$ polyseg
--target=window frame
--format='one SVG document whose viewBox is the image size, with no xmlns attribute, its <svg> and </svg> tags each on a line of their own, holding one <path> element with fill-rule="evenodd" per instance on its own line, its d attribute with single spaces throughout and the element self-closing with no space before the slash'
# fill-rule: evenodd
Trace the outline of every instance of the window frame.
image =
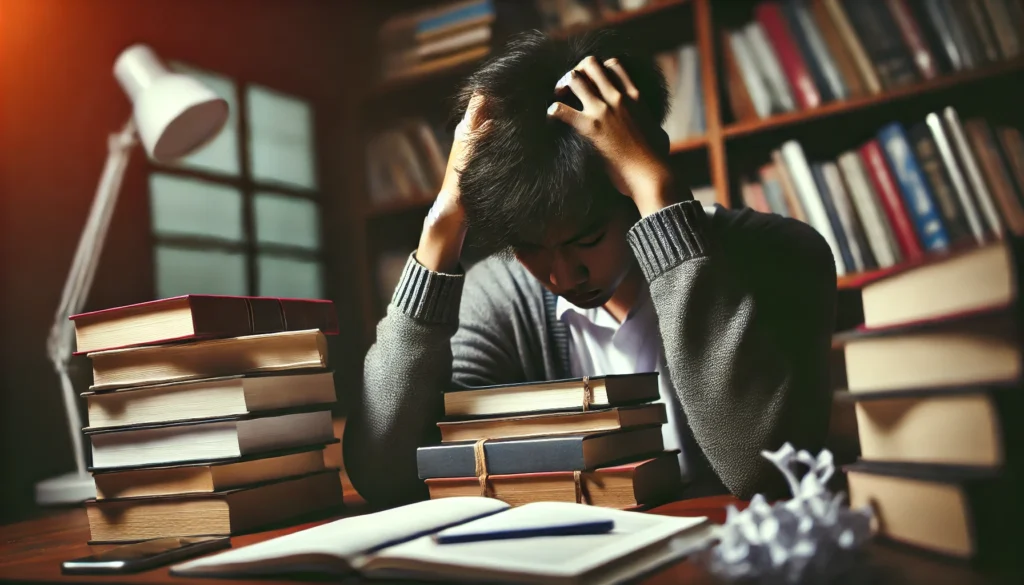
<svg viewBox="0 0 1024 585">
<path fill-rule="evenodd" d="M 321 298 L 327 298 L 327 269 L 324 249 L 322 185 L 317 153 L 316 124 L 317 112 L 312 100 L 268 85 L 230 76 L 224 73 L 181 62 L 186 67 L 227 78 L 233 82 L 238 124 L 238 175 L 195 168 L 174 164 L 164 164 L 147 157 L 147 201 L 151 201 L 152 194 L 149 185 L 149 177 L 158 173 L 204 181 L 236 189 L 241 195 L 242 242 L 222 238 L 179 234 L 172 235 L 157 233 L 151 210 L 149 221 L 154 265 L 154 290 L 160 268 L 156 264 L 157 248 L 161 246 L 197 251 L 215 250 L 244 254 L 246 280 L 245 295 L 259 295 L 259 259 L 262 254 L 311 262 L 319 265 Z M 253 178 L 250 154 L 250 115 L 246 93 L 253 87 L 258 87 L 303 101 L 310 109 L 311 143 L 315 188 L 303 188 L 280 181 L 258 181 Z M 310 201 L 316 206 L 317 216 L 321 219 L 317 232 L 315 249 L 301 246 L 276 243 L 261 243 L 257 240 L 255 202 L 258 193 L 271 194 Z"/>
</svg>

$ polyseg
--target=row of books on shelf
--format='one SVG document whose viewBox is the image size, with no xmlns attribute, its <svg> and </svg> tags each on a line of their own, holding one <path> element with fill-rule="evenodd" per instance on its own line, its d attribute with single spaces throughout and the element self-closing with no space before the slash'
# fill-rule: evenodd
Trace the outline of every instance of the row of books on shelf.
<svg viewBox="0 0 1024 585">
<path fill-rule="evenodd" d="M 657 3 L 663 0 L 536 0 L 536 4 L 544 30 L 551 32 L 581 27 L 612 18 L 618 15 L 631 12 Z"/>
<path fill-rule="evenodd" d="M 945 75 L 1019 57 L 1024 26 L 1024 7 L 1019 0 L 787 0 L 780 2 L 762 2 L 754 8 L 755 19 L 744 27 L 724 32 L 723 47 L 729 101 L 736 119 L 764 118 L 776 113 L 813 108 L 826 102 L 876 94 Z"/>
<path fill-rule="evenodd" d="M 462 2 L 449 3 L 413 12 L 399 14 L 385 22 L 378 31 L 381 77 L 387 79 L 419 75 L 446 68 L 455 64 L 480 59 L 488 53 L 492 37 L 492 28 L 495 18 L 495 10 L 491 0 L 470 0 Z"/>
<path fill-rule="evenodd" d="M 697 47 L 691 43 L 669 51 L 662 52 L 655 55 L 656 62 L 664 74 L 669 94 L 669 112 L 663 126 L 670 140 L 674 142 L 701 135 L 706 132 L 703 84 L 700 58 Z"/>
<path fill-rule="evenodd" d="M 864 327 L 837 334 L 833 344 L 844 354 L 845 389 L 836 399 L 854 401 L 861 460 L 846 468 L 852 507 L 871 506 L 881 536 L 938 553 L 992 567 L 1021 566 L 1014 530 L 1024 518 L 1018 498 L 1024 489 L 1020 453 L 1019 421 L 1024 412 L 1022 347 L 1019 332 L 1021 301 L 1019 283 L 1022 267 L 1022 239 L 1010 233 L 1002 240 L 935 258 L 866 283 L 862 290 Z"/>
<path fill-rule="evenodd" d="M 1001 239 L 1006 231 L 1024 235 L 1024 139 L 1017 128 L 992 126 L 980 117 L 962 123 L 955 109 L 948 107 L 905 130 L 898 122 L 879 129 L 876 138 L 841 154 L 836 161 L 810 161 L 798 141 L 788 141 L 772 153 L 772 161 L 759 169 L 759 180 L 743 180 L 741 190 L 745 205 L 756 210 L 776 213 L 807 222 L 821 233 L 832 249 L 839 275 L 888 267 L 921 259 L 925 254 Z"/>
<path fill-rule="evenodd" d="M 92 364 L 93 384 L 84 395 L 88 424 L 85 430 L 97 496 L 85 504 L 92 542 L 108 542 L 204 535 L 231 535 L 336 509 L 343 503 L 340 446 L 335 434 L 331 409 L 336 399 L 333 373 L 329 370 L 325 334 L 338 334 L 337 319 L 331 301 L 191 295 L 73 316 L 78 352 L 87 354 Z"/>
<path fill-rule="evenodd" d="M 443 180 L 448 154 L 450 150 L 452 137 L 439 126 L 432 126 L 420 117 L 400 121 L 374 135 L 368 142 L 366 155 L 367 181 L 371 204 L 384 204 L 397 200 L 417 200 L 435 195 Z"/>
</svg>

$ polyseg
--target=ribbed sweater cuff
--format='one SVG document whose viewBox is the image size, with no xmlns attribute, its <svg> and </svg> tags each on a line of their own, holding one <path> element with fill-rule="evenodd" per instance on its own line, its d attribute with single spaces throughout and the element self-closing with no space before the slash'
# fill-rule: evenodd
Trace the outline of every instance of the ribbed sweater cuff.
<svg viewBox="0 0 1024 585">
<path fill-rule="evenodd" d="M 457 322 L 458 314 L 464 280 L 464 275 L 457 275 L 434 272 L 419 264 L 413 252 L 407 261 L 401 278 L 392 299 L 392 303 L 408 316 L 421 321 L 440 324 Z"/>
<path fill-rule="evenodd" d="M 706 233 L 708 218 L 700 202 L 692 200 L 670 206 L 639 221 L 629 230 L 628 239 L 643 272 L 649 282 L 688 259 L 706 255 L 709 248 Z"/>
</svg>

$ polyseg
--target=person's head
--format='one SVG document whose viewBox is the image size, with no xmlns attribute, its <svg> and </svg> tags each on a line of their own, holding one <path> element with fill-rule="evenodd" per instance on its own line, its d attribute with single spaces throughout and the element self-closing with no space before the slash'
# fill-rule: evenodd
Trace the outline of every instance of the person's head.
<svg viewBox="0 0 1024 585">
<path fill-rule="evenodd" d="M 600 157 L 591 144 L 566 125 L 547 119 L 546 110 L 556 99 L 554 88 L 559 78 L 590 54 L 602 62 L 614 57 L 619 60 L 640 92 L 640 104 L 659 125 L 665 118 L 668 100 L 664 77 L 651 56 L 631 52 L 623 38 L 607 31 L 558 42 L 535 30 L 515 36 L 500 53 L 471 75 L 459 94 L 454 116 L 460 120 L 473 94 L 483 95 L 482 117 L 490 122 L 473 140 L 472 153 L 460 175 L 460 191 L 471 239 L 490 253 L 511 253 L 550 291 L 585 309 L 605 304 L 636 263 L 626 240 L 626 232 L 639 216 L 634 204 L 612 186 Z M 569 93 L 557 99 L 581 110 L 577 99 Z M 668 140 L 663 132 L 653 138 L 667 154 Z"/>
</svg>

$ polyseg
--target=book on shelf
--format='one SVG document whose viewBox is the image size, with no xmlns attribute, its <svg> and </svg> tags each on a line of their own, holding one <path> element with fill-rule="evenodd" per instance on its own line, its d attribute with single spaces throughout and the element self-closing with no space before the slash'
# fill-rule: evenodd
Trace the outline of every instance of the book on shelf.
<svg viewBox="0 0 1024 585">
<path fill-rule="evenodd" d="M 754 5 L 753 21 L 737 29 L 723 31 L 722 51 L 726 93 L 735 120 L 764 118 L 774 113 L 813 108 L 832 101 L 875 94 L 989 64 L 1019 58 L 1024 30 L 1013 25 L 1024 13 L 1016 0 L 769 0 Z"/>
<path fill-rule="evenodd" d="M 382 25 L 378 32 L 378 44 L 381 55 L 381 77 L 386 80 L 415 75 L 452 65 L 471 55 L 475 57 L 477 53 L 486 54 L 492 37 L 492 28 L 495 18 L 495 10 L 491 0 L 471 0 L 463 2 L 450 3 L 392 17 Z"/>
<path fill-rule="evenodd" d="M 835 161 L 810 159 L 799 142 L 791 140 L 772 152 L 769 164 L 758 167 L 755 181 L 743 176 L 738 183 L 746 206 L 758 211 L 767 210 L 804 221 L 819 231 L 832 248 L 839 274 L 886 269 L 902 264 L 915 265 L 927 257 L 986 243 L 1024 232 L 1024 172 L 1024 142 L 1017 128 L 993 125 L 982 117 L 972 117 L 962 123 L 955 108 L 946 107 L 910 124 L 888 123 L 877 131 L 876 138 L 841 153 Z"/>
<path fill-rule="evenodd" d="M 196 462 L 165 466 L 154 466 L 111 471 L 95 470 L 93 476 L 96 486 L 96 500 L 219 492 L 256 484 L 323 471 L 327 466 L 325 457 L 326 445 L 314 445 L 289 450 L 268 452 L 209 462 Z M 327 446 L 338 444 L 336 440 Z"/>
<path fill-rule="evenodd" d="M 199 341 L 194 343 L 128 348 L 89 353 L 93 368 L 93 390 L 102 390 L 186 380 L 291 370 L 313 370 L 327 368 L 327 345 L 325 336 L 319 330 L 304 330 Z"/>
<path fill-rule="evenodd" d="M 672 500 L 677 496 L 682 485 L 682 480 L 676 454 L 671 451 L 651 458 L 614 466 L 585 471 L 580 474 L 580 487 L 584 501 L 589 505 L 622 509 L 634 509 L 658 504 Z M 539 500 L 571 503 L 576 501 L 576 484 L 574 473 L 570 471 L 488 476 L 488 484 L 493 496 L 514 506 L 522 505 Z M 480 495 L 480 485 L 477 476 L 458 478 L 442 478 L 426 479 L 431 499 Z"/>
<path fill-rule="evenodd" d="M 70 317 L 75 327 L 77 353 L 85 353 L 141 345 L 148 345 L 181 341 L 309 329 L 319 329 L 326 334 L 338 334 L 338 324 L 333 302 L 325 300 L 287 299 L 280 298 L 207 295 L 184 295 L 180 296 L 74 315 Z"/>
<path fill-rule="evenodd" d="M 265 452 L 311 445 L 322 445 L 334 439 L 332 420 L 330 409 L 299 412 L 265 413 L 255 416 L 237 416 L 179 422 L 99 429 L 85 429 L 86 437 L 91 445 L 92 465 L 95 470 L 140 467 L 233 458 Z"/>
<path fill-rule="evenodd" d="M 633 581 L 706 546 L 711 532 L 706 518 L 678 518 L 554 502 L 535 503 L 515 508 L 492 498 L 460 497 L 425 501 L 372 514 L 343 519 L 277 538 L 172 566 L 173 575 L 197 577 L 250 577 L 311 571 L 324 574 L 440 581 L 567 583 L 590 585 Z M 446 528 L 501 530 L 526 524 L 539 526 L 596 520 L 613 521 L 615 530 L 602 534 L 533 537 L 448 544 L 439 544 L 433 535 Z"/>
<path fill-rule="evenodd" d="M 703 95 L 701 89 L 701 65 L 697 47 L 691 44 L 687 44 L 668 51 L 657 53 L 655 59 L 665 78 L 669 96 L 669 110 L 663 125 L 670 141 L 675 142 L 704 134 Z"/>
<path fill-rule="evenodd" d="M 275 375 L 247 376 L 232 376 L 192 381 L 182 381 L 118 389 L 105 392 L 86 392 L 81 395 L 86 399 L 88 423 L 92 429 L 152 423 L 159 423 L 245 414 L 320 404 L 332 404 L 336 398 L 332 371 L 309 373 L 291 372 Z"/>
<path fill-rule="evenodd" d="M 304 476 L 222 491 L 165 497 L 161 496 L 86 501 L 85 507 L 89 523 L 91 541 L 96 543 L 134 541 L 172 536 L 234 535 L 313 514 L 336 510 L 343 503 L 338 470 L 325 470 Z"/>
<path fill-rule="evenodd" d="M 367 183 L 371 204 L 384 204 L 398 200 L 418 200 L 435 195 L 443 180 L 447 164 L 447 154 L 451 145 L 442 146 L 441 129 L 432 126 L 423 118 L 413 118 L 399 121 L 375 134 L 367 143 L 366 156 Z"/>
</svg>

